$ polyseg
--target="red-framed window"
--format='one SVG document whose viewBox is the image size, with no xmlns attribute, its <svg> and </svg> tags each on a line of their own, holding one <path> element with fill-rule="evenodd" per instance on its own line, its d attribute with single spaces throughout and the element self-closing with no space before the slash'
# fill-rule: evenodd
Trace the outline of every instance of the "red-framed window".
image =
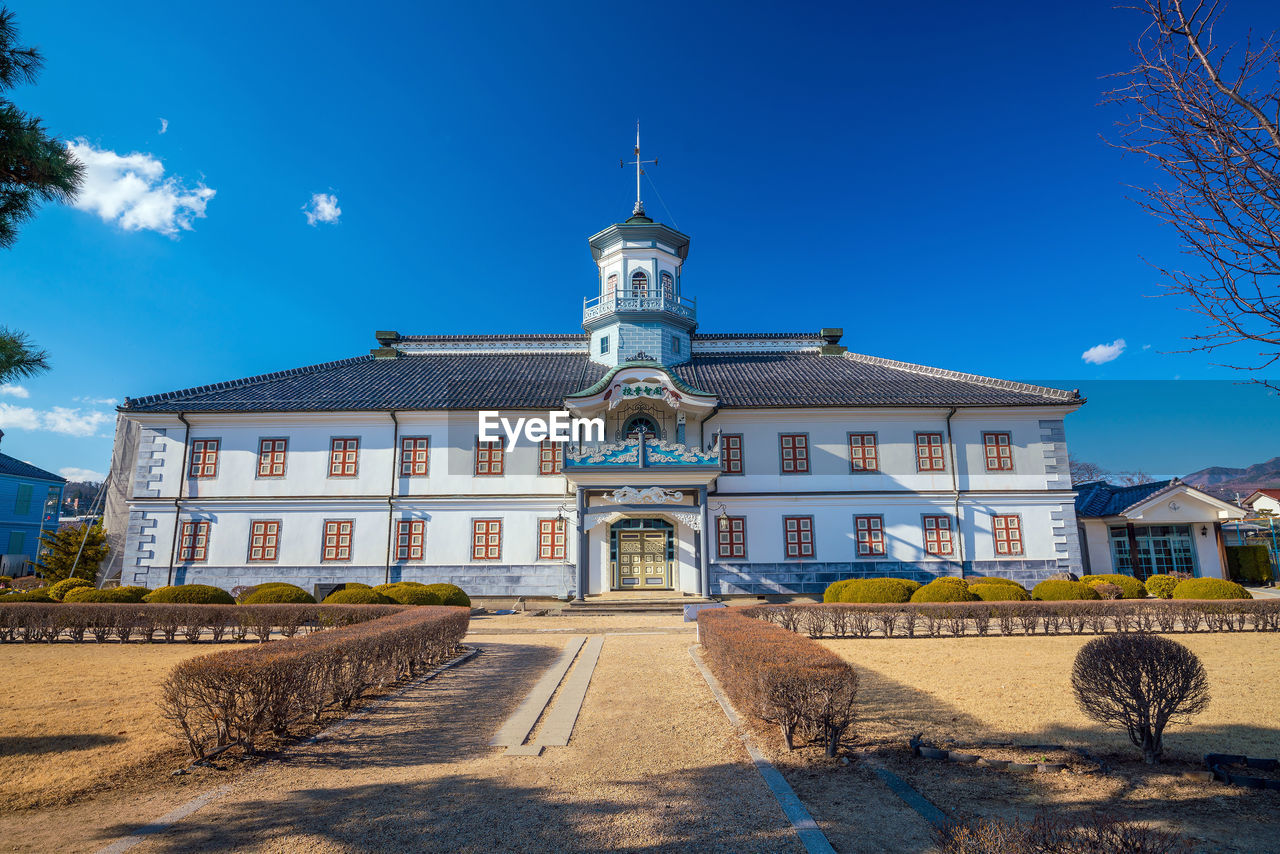
<svg viewBox="0 0 1280 854">
<path fill-rule="evenodd" d="M 189 477 L 203 479 L 216 477 L 217 471 L 219 447 L 219 439 L 196 439 L 192 441 L 189 471 Z"/>
<path fill-rule="evenodd" d="M 616 294 L 618 277 L 616 273 L 615 273 L 609 275 L 606 280 L 604 292 L 604 296 L 608 299 L 610 299 Z"/>
<path fill-rule="evenodd" d="M 331 442 L 329 477 L 353 477 L 357 475 L 358 464 L 359 438 L 333 438 Z"/>
<path fill-rule="evenodd" d="M 948 516 L 931 516 L 923 516 L 923 527 L 925 551 L 928 555 L 943 556 L 951 556 L 954 552 L 952 529 L 952 519 Z"/>
<path fill-rule="evenodd" d="M 182 562 L 201 562 L 207 560 L 207 548 L 210 525 L 209 521 L 187 521 L 182 524 L 178 559 Z"/>
<path fill-rule="evenodd" d="M 1011 514 L 1009 515 L 996 515 L 992 517 L 992 524 L 996 556 L 1002 556 L 1023 555 L 1023 543 L 1021 521 L 1020 516 Z"/>
<path fill-rule="evenodd" d="M 324 527 L 322 561 L 347 561 L 351 559 L 351 554 L 354 522 L 350 520 L 325 520 Z"/>
<path fill-rule="evenodd" d="M 544 560 L 566 560 L 567 520 L 558 518 L 539 519 L 539 537 L 538 541 L 539 559 Z"/>
<path fill-rule="evenodd" d="M 878 438 L 876 433 L 852 433 L 848 434 L 851 473 L 879 472 Z"/>
<path fill-rule="evenodd" d="M 248 560 L 253 562 L 277 560 L 281 523 L 277 521 L 252 521 L 251 526 Z"/>
<path fill-rule="evenodd" d="M 744 473 L 743 454 L 743 434 L 722 434 L 721 439 L 721 458 L 722 470 L 723 474 L 739 475 Z"/>
<path fill-rule="evenodd" d="M 540 441 L 539 450 L 539 475 L 557 475 L 562 472 L 563 464 L 563 453 L 564 443 L 548 439 Z"/>
<path fill-rule="evenodd" d="M 502 521 L 493 519 L 475 519 L 473 523 L 472 560 L 497 560 L 501 559 L 502 539 Z"/>
<path fill-rule="evenodd" d="M 788 516 L 783 519 L 786 557 L 795 559 L 813 558 L 815 553 L 813 538 L 813 521 L 811 516 Z"/>
<path fill-rule="evenodd" d="M 429 437 L 401 437 L 401 461 L 400 472 L 401 476 L 428 476 L 429 448 Z"/>
<path fill-rule="evenodd" d="M 886 545 L 883 527 L 883 516 L 855 516 L 854 521 L 856 541 L 856 549 L 858 557 L 884 556 L 886 552 Z"/>
<path fill-rule="evenodd" d="M 780 434 L 781 474 L 809 473 L 808 438 L 807 434 Z"/>
<path fill-rule="evenodd" d="M 631 278 L 632 297 L 637 298 L 647 298 L 649 294 L 648 279 L 647 274 L 643 271 L 636 271 Z"/>
<path fill-rule="evenodd" d="M 987 471 L 1013 471 L 1013 464 L 1011 434 L 1007 432 L 985 432 L 983 436 L 984 457 Z"/>
<path fill-rule="evenodd" d="M 425 531 L 425 520 L 400 520 L 397 526 L 397 539 L 396 556 L 398 561 L 415 561 L 424 559 Z"/>
<path fill-rule="evenodd" d="M 731 516 L 721 518 L 717 523 L 718 557 L 722 559 L 745 559 L 746 555 L 745 517 L 736 517 Z"/>
<path fill-rule="evenodd" d="M 281 477 L 285 476 L 288 439 L 282 438 L 262 438 L 260 442 L 258 462 L 258 478 Z"/>
<path fill-rule="evenodd" d="M 504 449 L 500 440 L 483 442 L 477 437 L 475 456 L 475 468 L 474 475 L 479 476 L 495 476 L 503 474 L 504 462 Z"/>
<path fill-rule="evenodd" d="M 945 459 L 942 433 L 916 433 L 917 468 L 919 472 L 945 471 Z"/>
</svg>

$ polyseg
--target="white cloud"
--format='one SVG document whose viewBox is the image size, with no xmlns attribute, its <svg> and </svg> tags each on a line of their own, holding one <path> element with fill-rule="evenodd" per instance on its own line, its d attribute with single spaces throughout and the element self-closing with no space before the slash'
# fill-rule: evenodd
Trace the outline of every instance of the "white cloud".
<svg viewBox="0 0 1280 854">
<path fill-rule="evenodd" d="M 14 397 L 25 399 L 30 397 L 29 391 L 26 388 L 19 385 L 5 384 L 0 386 L 0 395 L 10 395 Z"/>
<path fill-rule="evenodd" d="M 1126 341 L 1121 338 L 1107 344 L 1100 344 L 1090 348 L 1082 353 L 1082 359 L 1088 363 L 1098 365 L 1113 361 L 1123 353 L 1126 347 Z"/>
<path fill-rule="evenodd" d="M 1150 344 L 1144 344 L 1141 349 L 1144 351 L 1151 349 L 1152 345 Z"/>
<path fill-rule="evenodd" d="M 314 193 L 309 202 L 302 209 L 309 225 L 314 226 L 318 223 L 337 224 L 342 212 L 338 205 L 337 195 L 321 193 Z"/>
<path fill-rule="evenodd" d="M 106 475 L 104 473 L 88 469 L 73 467 L 65 467 L 58 470 L 58 474 L 65 478 L 71 482 L 90 482 L 99 483 L 105 480 Z"/>
<path fill-rule="evenodd" d="M 79 408 L 55 407 L 45 412 L 28 407 L 20 407 L 5 403 L 0 403 L 0 428 L 12 428 L 28 430 L 41 430 L 79 437 L 92 436 L 100 426 L 110 422 L 112 416 L 108 413 L 97 411 L 83 411 Z"/>
<path fill-rule="evenodd" d="M 168 129 L 169 125 L 169 121 L 162 117 L 159 120 L 161 124 L 158 133 L 162 135 L 166 133 Z"/>
<path fill-rule="evenodd" d="M 216 191 L 201 184 L 190 190 L 176 177 L 164 178 L 164 167 L 160 160 L 150 155 L 136 152 L 125 155 L 95 147 L 83 138 L 67 144 L 71 154 L 85 166 L 84 184 L 74 203 L 75 208 L 97 214 L 108 223 L 114 223 L 127 230 L 151 230 L 174 237 L 181 230 L 191 230 L 192 219 L 204 217 L 207 204 Z"/>
<path fill-rule="evenodd" d="M 116 405 L 119 401 L 115 397 L 99 398 L 95 398 L 87 396 L 74 397 L 73 401 L 97 405 Z"/>
</svg>

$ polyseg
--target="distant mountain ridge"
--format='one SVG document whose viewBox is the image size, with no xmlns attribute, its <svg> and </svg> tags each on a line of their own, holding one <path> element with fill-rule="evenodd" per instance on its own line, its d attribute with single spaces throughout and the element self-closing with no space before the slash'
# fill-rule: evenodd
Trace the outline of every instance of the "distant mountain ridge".
<svg viewBox="0 0 1280 854">
<path fill-rule="evenodd" d="M 1187 475 L 1181 479 L 1186 483 L 1221 498 L 1234 500 L 1237 494 L 1243 499 L 1257 489 L 1268 488 L 1280 488 L 1280 455 L 1267 461 L 1252 465 L 1246 468 L 1233 468 L 1217 466 L 1209 467 Z"/>
</svg>

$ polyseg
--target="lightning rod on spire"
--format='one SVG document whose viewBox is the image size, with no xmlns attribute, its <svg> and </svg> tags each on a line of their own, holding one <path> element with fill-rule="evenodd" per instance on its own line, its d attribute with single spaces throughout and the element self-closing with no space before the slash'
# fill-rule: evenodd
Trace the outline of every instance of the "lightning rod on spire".
<svg viewBox="0 0 1280 854">
<path fill-rule="evenodd" d="M 645 211 L 641 195 L 641 177 L 644 173 L 643 164 L 654 164 L 658 162 L 657 158 L 650 160 L 642 160 L 640 154 L 640 126 L 638 120 L 636 126 L 636 139 L 634 152 L 635 160 L 631 161 L 619 160 L 622 168 L 633 164 L 636 168 L 636 200 L 633 215 L 643 216 Z"/>
</svg>

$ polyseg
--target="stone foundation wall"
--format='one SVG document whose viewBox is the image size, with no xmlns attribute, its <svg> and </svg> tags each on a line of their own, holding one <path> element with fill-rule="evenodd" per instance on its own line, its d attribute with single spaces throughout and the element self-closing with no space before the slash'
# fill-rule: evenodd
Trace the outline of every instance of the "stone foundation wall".
<svg viewBox="0 0 1280 854">
<path fill-rule="evenodd" d="M 532 596 L 562 598 L 576 593 L 576 570 L 568 564 L 538 564 L 530 565 L 392 566 L 390 582 L 411 581 L 423 583 L 453 583 L 472 596 Z M 188 565 L 175 567 L 174 584 L 207 584 L 227 589 L 275 581 L 291 583 L 310 591 L 318 584 L 333 584 L 356 582 L 375 586 L 388 581 L 386 565 L 364 566 L 245 566 L 223 567 Z M 161 577 L 148 579 L 151 587 L 163 586 L 168 569 L 163 569 Z"/>
<path fill-rule="evenodd" d="M 961 563 L 941 561 L 919 562 L 868 561 L 860 562 L 823 563 L 818 562 L 711 564 L 712 595 L 821 595 L 830 584 L 843 579 L 889 577 L 905 578 L 927 583 L 941 576 L 961 576 Z M 987 575 L 1004 577 L 1018 582 L 1029 588 L 1061 569 L 1057 560 L 989 560 L 991 561 L 964 561 L 963 575 Z"/>
</svg>

